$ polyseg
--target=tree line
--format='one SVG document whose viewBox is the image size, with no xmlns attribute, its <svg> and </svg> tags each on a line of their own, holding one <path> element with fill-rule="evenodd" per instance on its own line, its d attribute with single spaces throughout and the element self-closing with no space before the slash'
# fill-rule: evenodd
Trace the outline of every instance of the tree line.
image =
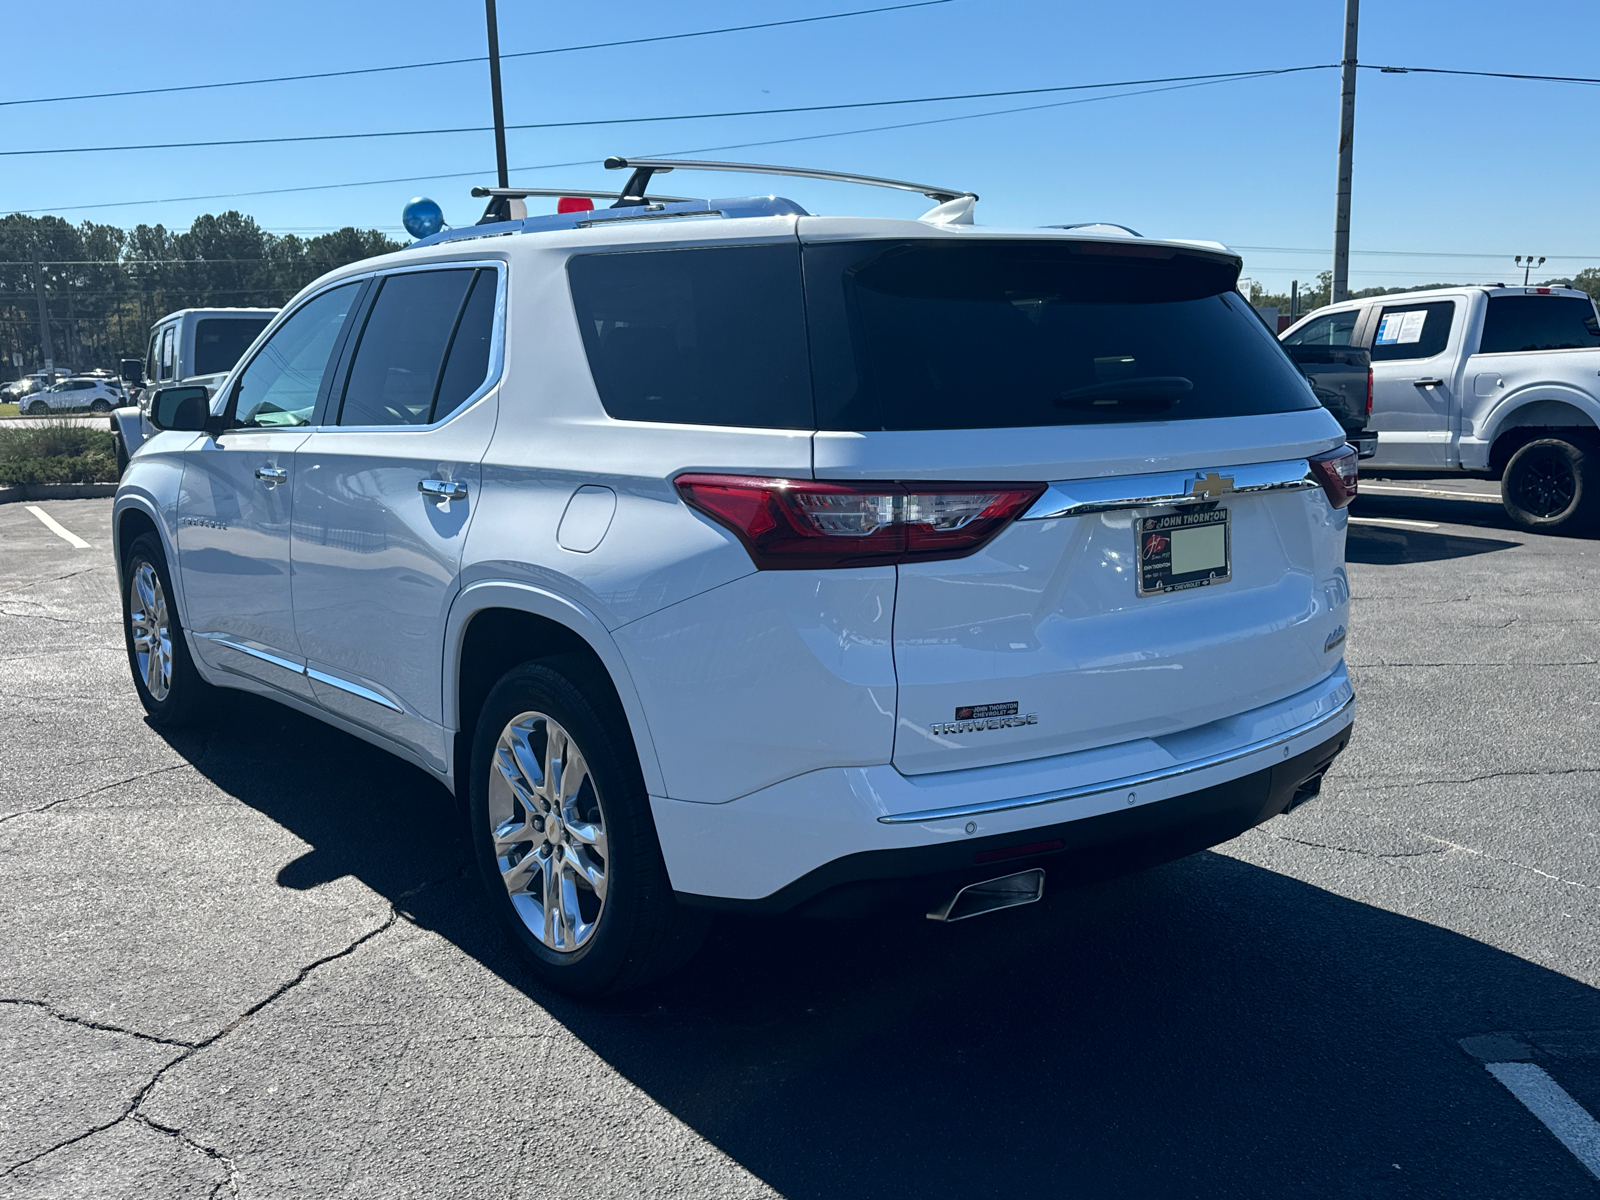
<svg viewBox="0 0 1600 1200">
<path fill-rule="evenodd" d="M 34 258 L 40 261 L 56 366 L 116 369 L 121 357 L 143 358 L 149 328 L 167 313 L 190 307 L 280 307 L 306 284 L 335 267 L 402 248 L 381 232 L 349 227 L 308 239 L 265 232 L 249 216 L 230 211 L 197 217 L 186 232 L 143 223 L 130 229 L 88 221 L 75 225 L 59 217 L 13 214 L 0 219 L 0 378 L 10 379 L 43 366 Z M 13 354 L 21 354 L 22 368 L 15 368 Z"/>
<path fill-rule="evenodd" d="M 1580 271 L 1574 276 L 1535 281 L 1529 286 L 1572 287 L 1585 292 L 1600 301 L 1600 268 L 1591 267 Z M 1316 285 L 1309 285 L 1299 291 L 1299 312 L 1303 315 L 1331 303 L 1332 271 L 1325 271 L 1319 274 Z M 1374 287 L 1352 291 L 1349 298 L 1358 299 L 1461 286 L 1453 283 L 1428 283 L 1403 287 Z M 1249 300 L 1257 307 L 1275 307 L 1285 316 L 1290 313 L 1292 297 L 1286 293 L 1268 293 L 1260 283 L 1252 283 Z M 1509 278 L 1505 282 L 1515 282 Z"/>
</svg>

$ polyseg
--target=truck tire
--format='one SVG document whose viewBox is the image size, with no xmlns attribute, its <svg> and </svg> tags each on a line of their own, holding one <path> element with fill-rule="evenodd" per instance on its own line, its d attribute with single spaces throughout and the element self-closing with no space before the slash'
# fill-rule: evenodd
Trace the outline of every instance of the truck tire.
<svg viewBox="0 0 1600 1200">
<path fill-rule="evenodd" d="M 125 473 L 129 463 L 129 456 L 124 439 L 120 431 L 114 427 L 113 432 L 113 444 L 119 481 Z"/>
<path fill-rule="evenodd" d="M 1549 534 L 1593 533 L 1600 519 L 1600 469 L 1593 450 L 1562 438 L 1550 437 L 1530 441 L 1514 452 L 1503 472 L 1501 486 L 1503 507 L 1514 523 L 1526 531 Z"/>
</svg>

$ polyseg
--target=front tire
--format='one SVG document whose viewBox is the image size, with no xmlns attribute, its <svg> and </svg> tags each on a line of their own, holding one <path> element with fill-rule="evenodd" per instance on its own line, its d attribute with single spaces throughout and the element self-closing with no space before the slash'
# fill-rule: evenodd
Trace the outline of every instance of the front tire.
<svg viewBox="0 0 1600 1200">
<path fill-rule="evenodd" d="M 1526 531 L 1548 534 L 1590 532 L 1600 523 L 1600 470 L 1592 450 L 1558 437 L 1531 440 L 1512 455 L 1503 471 L 1501 487 L 1503 507 L 1514 523 Z"/>
<path fill-rule="evenodd" d="M 491 690 L 480 712 L 471 752 L 469 816 L 473 844 L 490 905 L 528 966 L 543 984 L 577 997 L 625 991 L 666 974 L 686 961 L 700 945 L 707 923 L 704 913 L 681 908 L 675 901 L 657 840 L 647 794 L 626 719 L 613 695 L 580 658 L 526 663 L 507 673 Z"/>
<path fill-rule="evenodd" d="M 219 691 L 201 678 L 191 658 L 173 600 L 174 594 L 162 546 L 155 535 L 147 532 L 135 538 L 129 548 L 123 575 L 123 618 L 126 647 L 137 693 L 153 724 L 165 728 L 176 728 L 197 723 L 202 715 L 216 712 Z"/>
<path fill-rule="evenodd" d="M 48 406 L 43 402 L 34 402 L 26 408 L 27 415 L 35 417 L 48 416 L 50 411 Z"/>
</svg>

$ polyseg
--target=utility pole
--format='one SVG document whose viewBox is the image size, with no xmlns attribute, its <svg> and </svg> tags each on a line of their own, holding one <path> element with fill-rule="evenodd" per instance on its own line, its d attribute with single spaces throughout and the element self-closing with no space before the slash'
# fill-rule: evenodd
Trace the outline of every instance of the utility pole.
<svg viewBox="0 0 1600 1200">
<path fill-rule="evenodd" d="M 502 99 L 496 5 L 496 0 L 486 0 L 486 12 L 489 66 L 496 147 L 498 188 L 509 188 L 505 130 Z"/>
<path fill-rule="evenodd" d="M 1341 101 L 1334 260 L 1330 303 L 1337 303 L 1349 299 L 1349 239 L 1357 61 L 1357 45 L 1359 0 L 1346 0 L 1343 56 L 1341 64 Z"/>
<path fill-rule="evenodd" d="M 50 383 L 54 383 L 54 358 L 43 270 L 37 247 L 32 250 L 32 262 L 41 333 L 41 347 L 44 360 L 43 368 L 48 374 Z"/>
</svg>

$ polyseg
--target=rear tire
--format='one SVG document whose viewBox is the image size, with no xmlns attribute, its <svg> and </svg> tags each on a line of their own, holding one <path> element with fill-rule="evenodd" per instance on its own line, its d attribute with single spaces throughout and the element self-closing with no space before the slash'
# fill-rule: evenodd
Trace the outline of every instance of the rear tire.
<svg viewBox="0 0 1600 1200">
<path fill-rule="evenodd" d="M 94 414 L 101 415 L 109 414 L 112 410 L 111 404 L 107 401 L 103 400 L 96 400 L 91 403 L 90 408 L 90 412 Z"/>
<path fill-rule="evenodd" d="M 1551 437 L 1532 440 L 1513 453 L 1503 472 L 1501 486 L 1503 507 L 1514 523 L 1526 531 L 1548 534 L 1591 533 L 1600 522 L 1600 468 L 1592 449 L 1561 438 Z"/>
<path fill-rule="evenodd" d="M 224 693 L 201 678 L 191 658 L 173 599 L 174 594 L 162 546 L 155 535 L 147 532 L 135 538 L 128 549 L 123 575 L 123 620 L 128 657 L 137 693 L 153 724 L 163 728 L 177 728 L 198 723 L 218 711 L 218 701 Z"/>
<path fill-rule="evenodd" d="M 706 913 L 677 905 L 665 868 L 631 734 L 619 704 L 580 658 L 567 657 L 520 665 L 504 675 L 488 695 L 478 718 L 470 759 L 470 834 L 490 905 L 527 966 L 543 984 L 573 996 L 595 996 L 633 988 L 676 970 L 699 948 L 709 922 Z"/>
</svg>

